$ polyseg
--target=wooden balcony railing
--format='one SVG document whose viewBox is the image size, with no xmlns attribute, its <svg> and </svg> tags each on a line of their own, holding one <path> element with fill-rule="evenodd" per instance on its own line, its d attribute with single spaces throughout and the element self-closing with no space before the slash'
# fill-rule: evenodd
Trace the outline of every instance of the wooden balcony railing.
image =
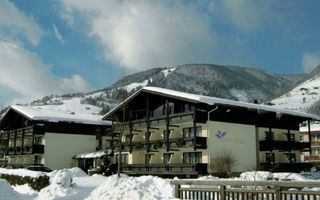
<svg viewBox="0 0 320 200">
<path fill-rule="evenodd" d="M 122 164 L 121 166 L 121 170 L 123 173 L 132 174 L 144 174 L 165 175 L 178 175 L 180 174 L 185 175 L 189 174 L 190 175 L 200 175 L 207 174 L 207 164 L 205 163 L 195 163 L 193 164 Z"/>
<path fill-rule="evenodd" d="M 260 166 L 261 170 L 276 172 L 293 172 L 298 173 L 302 171 L 310 171 L 310 170 L 312 167 L 313 166 L 312 163 L 304 162 L 300 162 L 302 163 L 272 163 L 274 164 L 268 163 L 260 163 Z"/>
<path fill-rule="evenodd" d="M 316 181 L 254 181 L 239 181 L 219 180 L 215 181 L 190 179 L 185 179 L 183 180 L 170 180 L 171 184 L 175 185 L 175 198 L 180 199 L 195 199 L 218 200 L 306 200 L 304 199 L 313 200 L 320 200 L 320 191 L 315 191 L 302 189 L 307 187 L 310 188 L 320 188 L 320 182 Z"/>
<path fill-rule="evenodd" d="M 15 147 L 9 147 L 8 150 L 8 155 L 18 155 L 35 154 L 43 154 L 44 152 L 44 145 L 36 144 L 32 145 L 34 146 L 30 145 L 32 146 L 25 146 L 22 148 L 21 146 Z"/>
<path fill-rule="evenodd" d="M 305 154 L 304 159 L 306 161 L 320 161 L 320 155 L 316 155 L 306 156 Z"/>
<path fill-rule="evenodd" d="M 320 147 L 320 141 L 311 141 L 311 146 L 314 147 Z"/>
<path fill-rule="evenodd" d="M 197 136 L 196 139 L 192 138 L 179 138 L 169 139 L 169 143 L 170 147 L 174 148 L 193 147 L 194 143 L 196 143 L 197 148 L 200 149 L 206 149 L 207 147 L 207 138 L 205 137 L 201 137 Z M 144 141 L 138 142 L 132 142 L 132 145 L 133 149 L 139 150 L 144 149 L 148 149 L 147 145 L 149 145 L 149 149 L 154 150 L 165 148 L 166 144 L 166 142 L 163 138 L 162 140 L 152 140 L 148 142 Z M 124 150 L 128 150 L 129 152 L 130 146 L 130 141 L 123 143 L 123 146 Z"/>
<path fill-rule="evenodd" d="M 310 147 L 310 143 L 306 142 L 287 141 L 283 141 L 267 140 L 262 140 L 264 141 L 259 141 L 259 146 L 260 146 L 259 150 L 262 151 L 280 150 L 285 151 L 296 150 L 305 151 L 309 151 Z"/>
</svg>

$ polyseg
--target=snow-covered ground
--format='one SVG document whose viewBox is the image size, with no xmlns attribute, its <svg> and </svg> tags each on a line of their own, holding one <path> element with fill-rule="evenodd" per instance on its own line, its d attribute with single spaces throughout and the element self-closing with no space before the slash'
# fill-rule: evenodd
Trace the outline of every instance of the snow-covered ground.
<svg viewBox="0 0 320 200">
<path fill-rule="evenodd" d="M 9 185 L 6 180 L 0 179 L 0 200 L 9 200 L 13 199 L 22 200 L 88 200 L 127 200 L 143 199 L 142 200 L 174 199 L 174 187 L 170 183 L 170 179 L 165 179 L 152 176 L 130 177 L 122 173 L 120 178 L 116 175 L 106 177 L 99 175 L 88 176 L 88 175 L 78 168 L 58 170 L 46 174 L 50 177 L 50 185 L 38 192 L 31 189 L 28 185 L 12 186 Z M 292 173 L 281 173 L 259 172 L 245 172 L 238 178 L 234 178 L 231 180 L 250 180 L 261 181 L 271 179 L 285 180 L 289 179 L 299 181 L 306 181 L 311 180 L 298 174 Z M 1 169 L 0 173 L 7 172 L 13 174 L 19 173 L 22 176 L 31 175 L 27 170 L 17 170 L 17 172 L 13 172 L 14 170 L 8 171 Z M 198 178 L 201 180 L 218 180 L 220 178 L 209 176 Z M 313 188 L 312 191 L 320 191 L 320 188 Z"/>
</svg>

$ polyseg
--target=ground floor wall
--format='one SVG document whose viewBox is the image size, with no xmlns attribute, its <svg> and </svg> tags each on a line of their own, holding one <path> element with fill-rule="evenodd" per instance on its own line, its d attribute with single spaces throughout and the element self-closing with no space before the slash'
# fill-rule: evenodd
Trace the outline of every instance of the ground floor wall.
<svg viewBox="0 0 320 200">
<path fill-rule="evenodd" d="M 77 162 L 73 158 L 73 156 L 82 152 L 91 152 L 95 151 L 96 145 L 96 136 L 90 135 L 63 134 L 53 133 L 46 133 L 44 137 L 45 152 L 43 156 L 44 162 L 43 164 L 50 168 L 54 170 L 59 169 L 68 168 L 77 166 Z"/>
</svg>

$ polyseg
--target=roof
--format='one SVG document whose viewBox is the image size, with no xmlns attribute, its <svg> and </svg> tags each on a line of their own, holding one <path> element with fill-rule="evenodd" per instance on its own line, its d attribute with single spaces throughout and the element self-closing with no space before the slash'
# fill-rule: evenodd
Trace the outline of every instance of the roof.
<svg viewBox="0 0 320 200">
<path fill-rule="evenodd" d="M 316 132 L 320 131 L 320 124 L 318 123 L 311 123 L 310 126 L 310 131 L 312 132 Z M 307 125 L 305 126 L 300 127 L 299 131 L 302 132 L 308 132 L 308 127 Z"/>
<path fill-rule="evenodd" d="M 238 107 L 245 108 L 252 110 L 272 112 L 276 113 L 280 115 L 285 114 L 302 117 L 314 120 L 320 120 L 319 116 L 307 113 L 300 112 L 277 108 L 271 106 L 265 105 L 255 104 L 237 101 L 225 99 L 194 94 L 177 91 L 163 88 L 153 87 L 144 87 L 139 90 L 129 97 L 123 102 L 103 116 L 103 119 L 107 119 L 114 111 L 122 107 L 122 105 L 128 102 L 140 93 L 145 92 L 173 98 L 180 99 L 196 103 L 202 103 L 210 105 L 225 105 Z"/>
<path fill-rule="evenodd" d="M 47 109 L 42 107 L 22 106 L 16 105 L 12 105 L 8 110 L 2 117 L 1 120 L 3 119 L 10 110 L 12 110 L 22 115 L 31 120 L 39 121 L 60 122 L 69 122 L 86 124 L 97 125 L 111 125 L 111 122 L 102 120 L 100 115 L 87 114 L 81 113 L 77 113 L 59 110 Z"/>
</svg>

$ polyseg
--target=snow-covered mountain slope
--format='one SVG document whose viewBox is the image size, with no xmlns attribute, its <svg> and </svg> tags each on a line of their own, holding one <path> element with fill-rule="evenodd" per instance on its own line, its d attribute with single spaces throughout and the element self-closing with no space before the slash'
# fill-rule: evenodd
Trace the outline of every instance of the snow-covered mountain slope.
<svg viewBox="0 0 320 200">
<path fill-rule="evenodd" d="M 11 108 L 25 114 L 29 117 L 33 119 L 42 119 L 50 121 L 60 120 L 76 122 L 84 122 L 90 124 L 100 124 L 102 113 L 103 108 L 83 102 L 83 97 L 90 98 L 99 96 L 99 93 L 89 95 L 82 95 L 78 94 L 73 96 L 72 95 L 56 96 L 47 96 L 40 100 L 35 101 L 29 104 L 21 105 L 12 105 Z"/>
<path fill-rule="evenodd" d="M 307 80 L 290 91 L 275 99 L 270 102 L 274 104 L 275 104 L 276 107 L 306 112 L 320 100 L 320 75 L 317 75 L 311 78 L 312 79 Z"/>
<path fill-rule="evenodd" d="M 306 78 L 307 74 L 293 75 L 279 75 L 271 73 L 258 69 L 244 67 L 226 66 L 206 64 L 188 64 L 170 68 L 155 68 L 126 76 L 107 88 L 85 94 L 70 94 L 59 96 L 48 96 L 36 101 L 32 102 L 31 105 L 36 106 L 51 107 L 54 109 L 62 109 L 66 111 L 77 112 L 84 112 L 96 114 L 98 113 L 103 114 L 110 110 L 130 95 L 142 87 L 147 86 L 160 87 L 190 93 L 242 101 L 247 101 L 255 99 L 261 102 L 269 101 L 274 98 L 294 87 Z M 91 107 L 87 105 L 96 106 Z"/>
</svg>

